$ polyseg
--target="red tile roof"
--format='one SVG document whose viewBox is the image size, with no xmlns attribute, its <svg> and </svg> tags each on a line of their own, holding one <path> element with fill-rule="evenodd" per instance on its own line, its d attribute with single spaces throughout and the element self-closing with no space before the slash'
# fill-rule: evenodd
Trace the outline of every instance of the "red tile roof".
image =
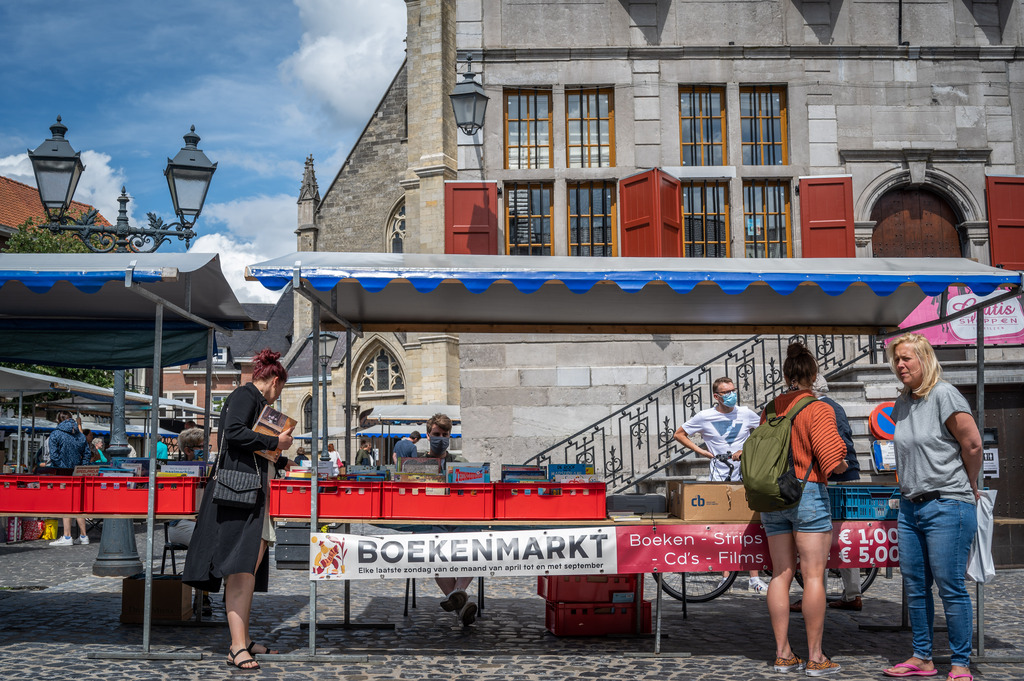
<svg viewBox="0 0 1024 681">
<path fill-rule="evenodd" d="M 23 224 L 27 219 L 33 218 L 36 224 L 45 221 L 45 213 L 36 188 L 0 175 L 0 227 L 16 228 Z M 73 200 L 71 207 L 71 212 L 76 215 L 94 209 L 90 205 Z M 96 223 L 105 226 L 110 224 L 101 214 L 97 214 Z"/>
</svg>

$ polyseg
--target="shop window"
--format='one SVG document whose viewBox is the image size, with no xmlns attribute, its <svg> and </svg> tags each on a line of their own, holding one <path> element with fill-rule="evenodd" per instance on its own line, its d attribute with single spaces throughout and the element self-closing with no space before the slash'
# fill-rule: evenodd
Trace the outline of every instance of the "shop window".
<svg viewBox="0 0 1024 681">
<path fill-rule="evenodd" d="M 614 106 L 613 90 L 609 88 L 566 91 L 566 120 L 567 166 L 571 168 L 614 167 Z"/>
<path fill-rule="evenodd" d="M 504 100 L 505 146 L 506 154 L 505 167 L 511 169 L 548 168 L 552 167 L 552 134 L 551 91 L 527 90 L 506 90 Z"/>
<path fill-rule="evenodd" d="M 743 185 L 744 199 L 745 240 L 745 253 L 747 258 L 778 258 L 791 257 L 790 201 L 788 181 L 783 180 L 769 180 L 765 181 L 745 181 Z"/>
<path fill-rule="evenodd" d="M 705 86 L 681 86 L 679 91 L 680 101 L 680 126 L 681 166 L 722 166 L 727 158 L 725 140 L 725 87 Z"/>
<path fill-rule="evenodd" d="M 603 181 L 601 182 L 581 182 L 568 184 L 568 206 L 569 254 L 575 256 L 616 256 L 615 227 L 617 223 L 615 211 L 615 181 Z"/>
<path fill-rule="evenodd" d="M 742 137 L 742 161 L 744 165 L 786 165 L 788 161 L 787 143 L 786 90 L 784 86 L 768 85 L 764 86 L 740 86 L 740 118 Z"/>
<path fill-rule="evenodd" d="M 728 193 L 728 188 L 725 184 L 705 181 L 684 181 L 681 185 L 684 253 L 688 257 L 730 257 Z"/>
<path fill-rule="evenodd" d="M 506 228 L 507 251 L 508 255 L 552 255 L 552 185 L 548 183 L 505 183 Z"/>
<path fill-rule="evenodd" d="M 370 359 L 364 365 L 358 376 L 360 393 L 387 392 L 403 391 L 405 387 L 401 368 L 396 359 L 388 352 L 382 348 Z"/>
</svg>

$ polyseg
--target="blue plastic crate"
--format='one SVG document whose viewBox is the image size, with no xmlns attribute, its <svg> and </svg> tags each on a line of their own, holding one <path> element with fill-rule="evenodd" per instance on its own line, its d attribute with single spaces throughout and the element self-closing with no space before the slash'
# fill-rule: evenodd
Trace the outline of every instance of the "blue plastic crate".
<svg viewBox="0 0 1024 681">
<path fill-rule="evenodd" d="M 857 520 L 896 520 L 898 516 L 900 492 L 898 487 L 857 485 L 829 487 L 832 515 L 834 519 Z"/>
</svg>

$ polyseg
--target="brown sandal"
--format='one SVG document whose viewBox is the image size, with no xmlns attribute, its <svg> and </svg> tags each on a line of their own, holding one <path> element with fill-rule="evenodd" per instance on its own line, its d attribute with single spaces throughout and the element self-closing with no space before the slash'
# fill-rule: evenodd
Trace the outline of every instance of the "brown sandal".
<svg viewBox="0 0 1024 681">
<path fill-rule="evenodd" d="M 260 666 L 257 660 L 252 655 L 247 648 L 241 649 L 237 651 L 231 651 L 229 647 L 229 660 L 226 661 L 226 664 L 244 670 L 259 670 Z M 241 662 L 236 661 L 237 656 L 244 652 L 250 654 L 250 659 L 241 661 Z M 253 666 L 242 666 L 244 665 L 255 665 Z"/>
</svg>

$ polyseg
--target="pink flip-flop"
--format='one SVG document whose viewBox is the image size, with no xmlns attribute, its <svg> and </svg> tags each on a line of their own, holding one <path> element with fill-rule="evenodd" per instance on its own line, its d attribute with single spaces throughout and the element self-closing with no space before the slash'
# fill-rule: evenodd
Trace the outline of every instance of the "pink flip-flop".
<svg viewBox="0 0 1024 681">
<path fill-rule="evenodd" d="M 973 681 L 973 676 L 970 674 L 961 674 L 955 675 L 951 673 L 947 677 L 947 681 L 953 681 L 957 679 L 966 679 L 969 681 Z"/>
<path fill-rule="evenodd" d="M 925 670 L 915 665 L 908 663 L 899 663 L 892 666 L 892 669 L 904 668 L 906 671 L 895 673 L 891 672 L 887 669 L 883 670 L 883 674 L 890 677 L 928 676 L 933 676 L 938 674 L 937 669 Z M 960 678 L 958 677 L 949 677 L 952 678 Z"/>
</svg>

